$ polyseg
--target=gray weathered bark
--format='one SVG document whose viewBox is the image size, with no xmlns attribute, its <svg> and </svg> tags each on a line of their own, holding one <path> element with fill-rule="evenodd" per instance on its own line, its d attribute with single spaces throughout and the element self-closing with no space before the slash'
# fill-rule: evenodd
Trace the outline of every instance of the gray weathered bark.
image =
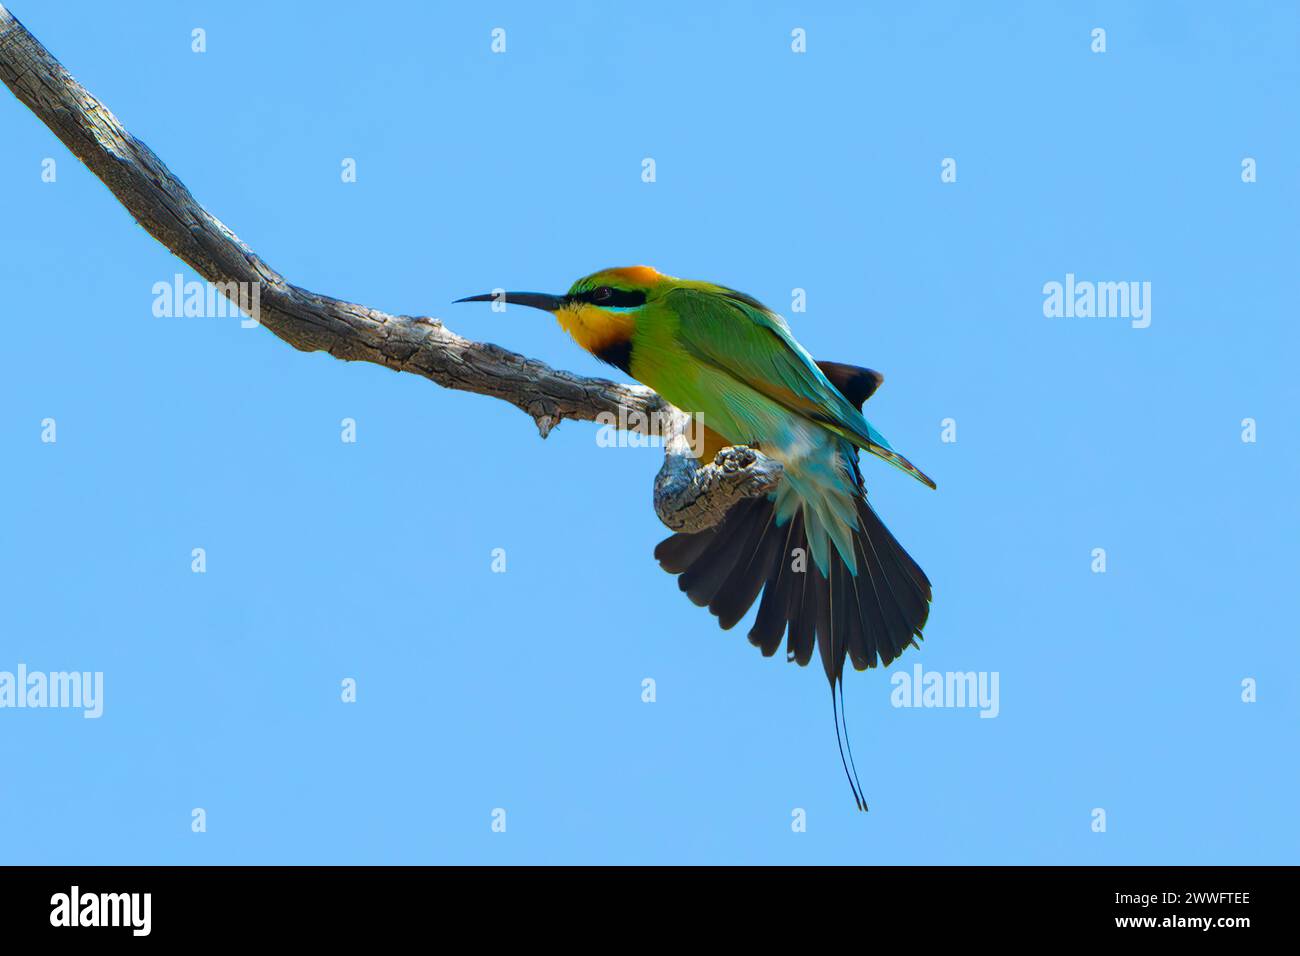
<svg viewBox="0 0 1300 956">
<path fill-rule="evenodd" d="M 672 417 L 665 426 L 665 461 L 655 481 L 655 508 L 660 520 L 673 531 L 697 531 L 717 524 L 733 504 L 747 497 L 764 494 L 774 489 L 782 476 L 781 464 L 748 447 L 740 446 L 720 449 L 712 463 L 700 468 L 691 451 L 691 417 L 674 409 Z"/>
<path fill-rule="evenodd" d="M 338 359 L 369 362 L 420 375 L 444 387 L 479 393 L 508 401 L 532 417 L 543 439 L 562 419 L 611 421 L 647 433 L 680 414 L 649 388 L 574 375 L 490 344 L 473 342 L 451 332 L 437 318 L 392 315 L 369 307 L 322 296 L 291 285 L 201 206 L 149 147 L 131 135 L 108 109 L 78 83 L 39 42 L 0 3 L 0 80 L 102 181 L 143 228 L 210 283 L 246 283 L 259 288 L 259 321 L 277 336 L 302 351 L 326 351 Z M 779 466 L 747 449 L 724 449 L 715 462 L 701 465 L 683 451 L 682 442 L 667 441 L 665 464 L 655 485 L 655 512 L 674 531 L 694 531 L 710 526 L 737 500 L 766 491 L 779 479 Z"/>
</svg>

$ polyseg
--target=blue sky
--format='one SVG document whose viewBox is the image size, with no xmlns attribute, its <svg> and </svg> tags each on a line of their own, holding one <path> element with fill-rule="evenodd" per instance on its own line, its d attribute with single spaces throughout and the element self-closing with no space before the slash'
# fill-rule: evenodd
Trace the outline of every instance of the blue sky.
<svg viewBox="0 0 1300 956">
<path fill-rule="evenodd" d="M 606 374 L 544 315 L 447 303 L 495 287 L 559 291 L 598 267 L 640 263 L 741 288 L 785 313 L 812 354 L 885 372 L 868 417 L 939 484 L 935 493 L 878 463 L 865 462 L 873 503 L 935 584 L 926 642 L 887 670 L 850 675 L 845 696 L 871 813 L 856 814 L 838 760 L 823 674 L 760 654 L 687 601 L 650 555 L 665 533 L 649 505 L 659 449 L 597 447 L 595 426 L 566 422 L 545 442 L 516 408 L 371 366 L 305 353 L 227 318 L 154 318 L 152 285 L 190 271 L 154 242 L 24 106 L 0 95 L 0 273 L 10 360 L 0 381 L 4 522 L 0 537 L 0 671 L 103 671 L 104 711 L 0 709 L 0 863 L 1296 863 L 1297 595 L 1295 237 L 1300 215 L 1300 137 L 1293 122 L 1300 19 L 1293 4 L 745 4 L 428 4 L 134 3 L 124 12 L 97 3 L 12 1 L 11 10 L 238 235 L 296 285 L 390 311 L 443 317 L 453 329 L 581 373 Z M 996 672 L 1000 713 L 891 707 L 890 672 Z M 1077 280 L 1150 282 L 1151 321 L 1044 317 L 1044 284 Z M 806 289 L 807 312 L 790 314 L 791 289 Z M 340 441 L 341 419 L 356 419 L 357 442 Z M 357 702 L 340 702 L 342 679 L 357 681 Z M 206 549 L 207 573 L 191 573 L 194 547 Z M 207 53 L 191 52 L 193 28 L 206 30 Z M 506 53 L 490 51 L 494 27 L 506 29 Z M 43 419 L 57 421 L 57 443 L 41 442 Z"/>
</svg>

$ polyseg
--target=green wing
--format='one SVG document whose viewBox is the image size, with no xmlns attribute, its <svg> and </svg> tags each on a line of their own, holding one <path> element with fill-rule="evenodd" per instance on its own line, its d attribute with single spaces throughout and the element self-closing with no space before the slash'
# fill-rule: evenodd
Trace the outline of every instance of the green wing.
<svg viewBox="0 0 1300 956">
<path fill-rule="evenodd" d="M 796 414 L 816 422 L 856 445 L 891 463 L 933 488 L 935 483 L 890 447 L 889 443 L 829 381 L 804 348 L 795 340 L 784 320 L 748 296 L 721 286 L 695 288 L 687 287 L 675 289 L 665 299 L 679 319 L 679 340 L 695 357 L 747 385 Z"/>
</svg>

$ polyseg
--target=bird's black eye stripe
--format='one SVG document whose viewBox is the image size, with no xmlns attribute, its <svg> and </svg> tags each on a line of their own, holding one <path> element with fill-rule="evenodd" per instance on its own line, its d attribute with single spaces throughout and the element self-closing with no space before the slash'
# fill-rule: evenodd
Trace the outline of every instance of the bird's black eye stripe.
<svg viewBox="0 0 1300 956">
<path fill-rule="evenodd" d="M 605 307 L 618 308 L 629 308 L 641 306 L 646 302 L 646 293 L 642 290 L 626 290 L 614 288 L 607 286 L 602 286 L 580 293 L 574 297 L 581 301 Z"/>
</svg>

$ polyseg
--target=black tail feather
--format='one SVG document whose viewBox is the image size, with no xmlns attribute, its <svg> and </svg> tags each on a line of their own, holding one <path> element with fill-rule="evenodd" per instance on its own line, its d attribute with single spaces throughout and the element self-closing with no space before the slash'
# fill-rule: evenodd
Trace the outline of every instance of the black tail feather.
<svg viewBox="0 0 1300 956">
<path fill-rule="evenodd" d="M 679 586 L 693 602 L 700 606 L 710 605 L 739 562 L 748 560 L 752 553 L 752 545 L 764 525 L 760 523 L 765 503 L 763 499 L 748 499 L 735 505 L 717 528 L 713 539 L 702 553 L 679 578 Z"/>
<path fill-rule="evenodd" d="M 841 734 L 841 724 L 842 716 L 839 705 L 842 701 L 842 696 L 837 700 L 836 692 L 837 688 L 833 683 L 831 690 L 831 696 L 834 721 L 838 747 L 842 765 L 850 786 L 858 809 L 862 811 L 866 809 L 863 797 L 860 792 L 860 783 L 856 778 L 856 774 L 850 771 L 850 767 L 845 755 L 845 740 L 846 734 Z"/>
<path fill-rule="evenodd" d="M 679 585 L 697 605 L 708 605 L 724 628 L 733 627 L 763 594 L 748 640 L 769 657 L 786 637 L 788 659 L 807 665 L 817 644 L 829 681 L 841 676 L 846 656 L 856 670 L 890 664 L 906 648 L 921 639 L 931 600 L 930 582 L 881 521 L 864 497 L 858 501 L 858 527 L 853 536 L 858 574 L 853 575 L 834 547 L 829 549 L 829 574 L 822 574 L 811 560 L 801 512 L 784 524 L 776 523 L 773 502 L 766 497 L 743 500 L 716 527 L 702 532 L 673 535 L 660 543 L 654 553 L 664 570 L 680 575 Z"/>
<path fill-rule="evenodd" d="M 788 659 L 806 666 L 816 646 L 834 696 L 838 689 L 841 704 L 843 672 L 846 657 L 857 671 L 889 663 L 922 638 L 931 599 L 930 582 L 877 516 L 863 495 L 857 505 L 858 528 L 853 535 L 857 574 L 852 573 L 835 548 L 830 547 L 828 574 L 823 574 L 812 561 L 801 511 L 784 524 L 776 523 L 773 500 L 765 497 L 739 502 L 716 527 L 700 533 L 674 535 L 660 543 L 654 554 L 666 571 L 680 575 L 679 585 L 696 604 L 709 606 L 723 628 L 733 627 L 763 594 L 748 639 L 767 656 L 774 654 L 785 636 Z M 835 705 L 836 727 L 846 771 L 861 809 L 866 808 L 848 740 L 841 706 Z"/>
<path fill-rule="evenodd" d="M 763 588 L 779 558 L 779 551 L 787 535 L 787 529 L 776 527 L 774 509 L 771 502 L 763 499 L 766 506 L 765 515 L 756 513 L 749 519 L 758 531 L 749 558 L 738 563 L 711 604 L 710 609 L 718 617 L 720 626 L 725 630 L 731 629 L 745 615 Z"/>
<path fill-rule="evenodd" d="M 793 583 L 792 610 L 789 621 L 787 644 L 787 660 L 792 660 L 805 667 L 811 659 L 814 646 L 817 616 L 817 592 L 822 589 L 815 584 L 817 573 L 807 560 L 807 548 L 805 539 L 803 556 L 799 560 L 809 565 L 808 569 L 796 573 L 797 580 Z"/>
<path fill-rule="evenodd" d="M 719 527 L 715 526 L 704 531 L 695 533 L 683 533 L 675 534 L 659 543 L 655 549 L 654 556 L 664 570 L 674 574 L 684 573 L 695 562 L 717 535 Z"/>
<path fill-rule="evenodd" d="M 793 567 L 793 551 L 803 544 L 803 524 L 802 513 L 798 513 L 787 523 L 783 536 L 779 527 L 772 533 L 780 543 L 773 558 L 763 592 L 763 596 L 754 625 L 749 633 L 750 642 L 761 649 L 764 656 L 772 656 L 780 646 L 789 619 L 794 611 L 794 595 L 798 593 L 802 601 L 801 590 L 796 593 L 795 584 L 802 584 L 802 576 L 796 573 Z"/>
<path fill-rule="evenodd" d="M 869 808 L 866 801 L 865 792 L 858 775 L 848 734 L 847 719 L 847 711 L 844 701 L 844 686 L 842 678 L 838 684 L 840 711 L 844 737 L 844 745 L 847 752 L 853 780 L 856 785 L 856 793 L 860 810 L 866 812 Z"/>
</svg>

